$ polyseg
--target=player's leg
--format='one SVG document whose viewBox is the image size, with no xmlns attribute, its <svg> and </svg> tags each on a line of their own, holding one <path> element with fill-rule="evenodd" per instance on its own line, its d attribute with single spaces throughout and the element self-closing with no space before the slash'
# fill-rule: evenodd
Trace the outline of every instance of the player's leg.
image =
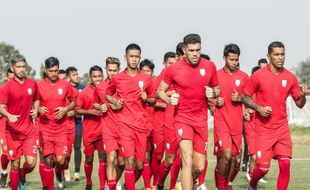
<svg viewBox="0 0 310 190">
<path fill-rule="evenodd" d="M 193 159 L 192 161 L 193 155 L 193 142 L 190 140 L 181 140 L 179 144 L 180 148 L 181 158 L 182 162 L 181 179 L 182 189 L 183 189 L 187 190 L 192 189 L 193 183 L 192 175 L 193 169 Z"/>
<path fill-rule="evenodd" d="M 115 150 L 113 151 L 109 151 L 111 152 L 107 153 L 107 174 L 108 186 L 110 190 L 114 190 L 116 189 L 117 179 L 116 167 L 117 161 L 117 154 Z"/>
<path fill-rule="evenodd" d="M 77 124 L 75 127 L 74 147 L 74 162 L 75 168 L 74 179 L 75 181 L 79 181 L 80 179 L 80 170 L 82 158 L 82 153 L 81 148 L 83 133 L 83 128 L 81 124 Z"/>
<path fill-rule="evenodd" d="M 104 190 L 106 186 L 107 182 L 107 155 L 104 150 L 102 139 L 95 141 L 95 148 L 98 152 L 99 167 L 98 172 L 99 179 L 100 185 L 100 190 Z"/>
<path fill-rule="evenodd" d="M 83 142 L 84 146 L 84 152 L 85 156 L 84 165 L 84 169 L 86 180 L 86 185 L 85 189 L 87 190 L 92 189 L 93 182 L 92 181 L 92 177 L 91 179 L 93 168 L 94 150 L 94 146 L 93 142 L 89 142 L 85 137 Z"/>
</svg>

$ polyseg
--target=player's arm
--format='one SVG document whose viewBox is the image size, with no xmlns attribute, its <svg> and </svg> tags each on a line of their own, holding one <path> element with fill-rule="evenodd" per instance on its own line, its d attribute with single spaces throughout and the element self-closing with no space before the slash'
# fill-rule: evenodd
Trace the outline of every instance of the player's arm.
<svg viewBox="0 0 310 190">
<path fill-rule="evenodd" d="M 0 104 L 0 114 L 7 118 L 11 123 L 13 123 L 17 121 L 20 116 L 21 115 L 14 115 L 8 112 L 6 108 L 6 105 L 2 104 Z"/>
<path fill-rule="evenodd" d="M 259 112 L 260 115 L 264 117 L 269 117 L 270 113 L 271 115 L 272 109 L 270 106 L 262 106 L 257 104 L 253 101 L 252 97 L 249 96 L 244 93 L 243 93 L 241 97 L 242 103 L 246 106 L 258 112 Z"/>
<path fill-rule="evenodd" d="M 74 109 L 76 105 L 76 100 L 71 100 L 71 101 L 67 107 L 57 107 L 55 110 L 55 115 L 54 113 L 55 119 L 60 120 L 62 118 L 63 118 L 64 115 L 68 113 L 66 112 L 70 112 L 69 111 Z"/>
<path fill-rule="evenodd" d="M 35 100 L 33 103 L 33 108 L 30 112 L 30 115 L 33 117 L 31 118 L 36 118 L 37 117 L 40 104 L 40 101 L 39 100 Z"/>
<path fill-rule="evenodd" d="M 81 115 L 89 115 L 100 116 L 101 114 L 101 110 L 98 110 L 94 108 L 95 109 L 88 109 L 78 108 L 74 111 L 78 114 Z"/>
<path fill-rule="evenodd" d="M 301 94 L 300 98 L 295 100 L 294 98 L 294 101 L 295 103 L 298 108 L 303 108 L 306 103 L 306 95 L 309 94 L 308 86 L 305 84 L 301 84 L 299 85 Z"/>
<path fill-rule="evenodd" d="M 122 108 L 123 104 L 123 100 L 121 99 L 117 99 L 112 96 L 113 95 L 106 94 L 105 97 L 105 99 L 109 102 L 112 109 L 114 110 L 118 110 Z"/>
<path fill-rule="evenodd" d="M 167 93 L 168 90 L 170 86 L 164 82 L 162 81 L 161 80 L 159 87 L 157 91 L 157 96 L 167 104 L 171 104 L 170 98 Z"/>
</svg>

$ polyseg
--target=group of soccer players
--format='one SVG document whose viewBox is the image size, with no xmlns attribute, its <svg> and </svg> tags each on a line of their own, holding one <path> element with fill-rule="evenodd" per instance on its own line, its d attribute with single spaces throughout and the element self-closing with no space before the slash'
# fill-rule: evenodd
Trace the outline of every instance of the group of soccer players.
<svg viewBox="0 0 310 190">
<path fill-rule="evenodd" d="M 86 180 L 85 190 L 92 189 L 92 176 L 94 153 L 97 149 L 99 159 L 98 174 L 100 189 L 115 190 L 119 179 L 124 175 L 124 188 L 131 190 L 136 189 L 135 183 L 142 175 L 145 189 L 163 189 L 167 177 L 170 172 L 170 189 L 175 189 L 179 173 L 181 171 L 181 188 L 187 190 L 197 188 L 202 190 L 207 189 L 204 183 L 208 164 L 207 158 L 208 136 L 208 109 L 214 116 L 214 154 L 217 159 L 214 175 L 217 190 L 232 190 L 232 183 L 239 172 L 242 148 L 242 135 L 244 130 L 249 148 L 249 154 L 255 162 L 250 172 L 251 177 L 247 189 L 252 190 L 257 189 L 258 181 L 268 172 L 271 159 L 277 159 L 279 164 L 278 190 L 288 189 L 290 174 L 290 160 L 292 156 L 292 144 L 288 125 L 286 109 L 286 99 L 290 94 L 300 109 L 306 104 L 307 86 L 298 82 L 295 76 L 283 67 L 285 59 L 285 48 L 282 42 L 272 42 L 268 47 L 269 64 L 258 70 L 250 77 L 241 71 L 239 62 L 240 50 L 236 44 L 227 44 L 223 50 L 224 67 L 218 70 L 209 57 L 201 53 L 201 40 L 199 34 L 187 34 L 177 48 L 177 53 L 167 52 L 164 56 L 164 68 L 158 76 L 152 78 L 155 65 L 148 59 L 141 61 L 141 48 L 136 44 L 129 44 L 125 50 L 126 68 L 120 72 L 120 62 L 118 58 L 108 56 L 105 67 L 107 76 L 105 80 L 103 69 L 96 65 L 89 69 L 90 84 L 82 90 L 77 90 L 67 81 L 59 77 L 60 64 L 58 58 L 52 57 L 46 59 L 43 79 L 37 82 L 25 77 L 26 59 L 21 55 L 12 56 L 11 68 L 13 75 L 1 88 L 0 98 L 1 128 L 0 140 L 3 150 L 1 158 L 2 171 L 6 169 L 11 159 L 10 186 L 13 190 L 24 189 L 26 184 L 26 174 L 32 172 L 36 165 L 37 153 L 41 156 L 39 168 L 43 189 L 54 190 L 54 172 L 60 188 L 64 187 L 64 170 L 68 169 L 74 138 L 74 118 L 83 116 L 83 141 L 85 158 L 84 165 Z M 20 158 L 25 155 L 25 162 L 21 165 Z M 77 71 L 73 66 L 68 73 Z"/>
</svg>

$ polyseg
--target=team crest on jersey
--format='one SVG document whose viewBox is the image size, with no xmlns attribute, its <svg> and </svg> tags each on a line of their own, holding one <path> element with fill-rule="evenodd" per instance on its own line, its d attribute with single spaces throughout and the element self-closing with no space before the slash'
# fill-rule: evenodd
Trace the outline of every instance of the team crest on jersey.
<svg viewBox="0 0 310 190">
<path fill-rule="evenodd" d="M 2 139 L 0 139 L 0 144 L 3 145 L 4 144 L 4 140 Z"/>
<path fill-rule="evenodd" d="M 206 73 L 205 68 L 204 70 L 203 68 L 199 70 L 201 76 L 205 76 Z"/>
<path fill-rule="evenodd" d="M 239 79 L 236 79 L 235 82 L 235 84 L 237 87 L 240 86 L 241 82 Z"/>
<path fill-rule="evenodd" d="M 182 128 L 178 130 L 179 137 L 180 135 L 181 137 L 183 133 L 183 129 Z"/>
<path fill-rule="evenodd" d="M 30 88 L 28 88 L 27 91 L 29 95 L 32 95 L 32 89 Z"/>
<path fill-rule="evenodd" d="M 13 150 L 9 150 L 9 156 L 13 156 L 14 153 Z"/>
<path fill-rule="evenodd" d="M 82 90 L 83 89 L 79 89 L 78 92 L 81 92 Z"/>
<path fill-rule="evenodd" d="M 58 89 L 58 94 L 61 95 L 63 94 L 63 89 L 61 88 Z"/>
<path fill-rule="evenodd" d="M 141 90 L 142 91 L 143 91 L 144 83 L 144 81 L 140 81 L 139 80 L 138 85 Z"/>
<path fill-rule="evenodd" d="M 262 154 L 262 152 L 261 151 L 257 151 L 257 157 L 260 158 L 261 158 Z"/>
<path fill-rule="evenodd" d="M 286 87 L 287 85 L 287 80 L 282 80 L 282 87 Z"/>
<path fill-rule="evenodd" d="M 170 144 L 168 143 L 166 143 L 166 149 L 169 150 L 170 148 Z"/>
<path fill-rule="evenodd" d="M 157 144 L 153 144 L 155 151 L 157 148 Z"/>
</svg>

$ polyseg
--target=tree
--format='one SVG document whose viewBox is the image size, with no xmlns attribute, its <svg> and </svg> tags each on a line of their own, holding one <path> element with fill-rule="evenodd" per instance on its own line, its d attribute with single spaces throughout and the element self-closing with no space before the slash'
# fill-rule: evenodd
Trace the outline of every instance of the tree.
<svg viewBox="0 0 310 190">
<path fill-rule="evenodd" d="M 81 78 L 80 76 L 80 84 L 84 85 L 82 86 L 88 86 L 86 85 L 90 84 L 89 74 L 88 73 L 84 73 L 82 76 Z"/>
<path fill-rule="evenodd" d="M 309 58 L 304 61 L 300 62 L 297 67 L 297 68 L 294 69 L 297 77 L 300 83 L 304 83 L 308 85 L 309 87 L 310 83 L 310 58 Z"/>
<path fill-rule="evenodd" d="M 8 69 L 10 66 L 11 61 L 11 57 L 16 54 L 19 54 L 19 50 L 15 49 L 15 47 L 11 45 L 1 42 L 0 45 L 0 84 L 2 84 L 5 82 L 6 78 L 6 73 Z M 26 75 L 31 78 L 34 78 L 36 73 L 36 71 L 29 66 L 28 66 L 26 70 Z"/>
</svg>

